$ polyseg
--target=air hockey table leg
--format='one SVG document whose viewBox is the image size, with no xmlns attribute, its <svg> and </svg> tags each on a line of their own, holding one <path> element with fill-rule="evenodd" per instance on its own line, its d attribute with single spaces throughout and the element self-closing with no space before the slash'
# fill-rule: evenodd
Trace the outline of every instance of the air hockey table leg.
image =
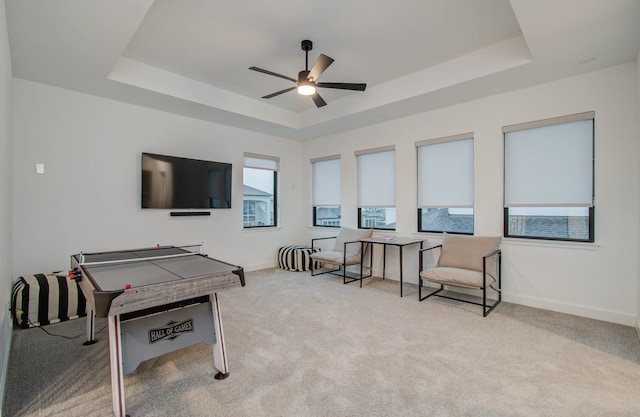
<svg viewBox="0 0 640 417">
<path fill-rule="evenodd" d="M 217 297 L 217 293 L 213 293 L 210 297 L 210 301 L 213 317 L 214 329 L 216 336 L 216 342 L 213 346 L 214 367 L 219 371 L 215 376 L 215 379 L 226 379 L 229 375 L 223 329 L 221 315 Z"/>
<path fill-rule="evenodd" d="M 120 316 L 118 315 L 108 317 L 109 337 L 110 361 L 113 409 L 115 417 L 126 417 L 125 411 L 124 380 L 121 343 Z"/>
<path fill-rule="evenodd" d="M 87 340 L 83 344 L 84 346 L 91 345 L 96 343 L 95 336 L 95 315 L 89 303 L 87 301 L 85 310 L 87 315 L 86 328 L 86 332 Z"/>
</svg>

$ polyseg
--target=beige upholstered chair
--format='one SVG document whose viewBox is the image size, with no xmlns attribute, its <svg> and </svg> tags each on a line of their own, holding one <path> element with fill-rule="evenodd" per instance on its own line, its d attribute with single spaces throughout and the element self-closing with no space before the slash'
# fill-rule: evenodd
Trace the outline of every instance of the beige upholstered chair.
<svg viewBox="0 0 640 417">
<path fill-rule="evenodd" d="M 312 249 L 316 248 L 320 240 L 335 239 L 332 250 L 328 251 L 313 252 L 310 256 L 312 260 L 322 263 L 323 267 L 319 270 L 315 268 L 316 262 L 311 262 L 311 275 L 314 276 L 328 273 L 343 277 L 344 284 L 359 280 L 362 288 L 362 279 L 371 276 L 371 265 L 365 267 L 362 261 L 367 251 L 369 245 L 362 242 L 361 239 L 372 237 L 373 230 L 369 229 L 354 229 L 342 227 L 337 236 L 318 238 L 314 238 L 311 245 Z M 360 270 L 358 275 L 347 272 L 347 266 L 360 265 Z M 363 275 L 363 268 L 368 268 L 368 275 Z M 326 268 L 323 264 L 328 264 L 334 268 Z"/>
<path fill-rule="evenodd" d="M 453 235 L 444 233 L 443 244 L 421 250 L 419 258 L 419 301 L 423 300 L 434 295 L 440 297 L 452 299 L 482 306 L 484 318 L 501 302 L 501 262 L 500 237 L 488 237 Z M 466 300 L 439 293 L 445 290 L 444 286 L 450 286 L 482 290 L 482 303 Z M 439 249 L 436 267 L 424 269 L 424 263 L 423 259 L 426 254 Z M 439 288 L 423 297 L 423 281 L 427 281 L 439 284 Z M 487 304 L 487 287 L 497 292 L 497 299 L 491 304 Z"/>
</svg>

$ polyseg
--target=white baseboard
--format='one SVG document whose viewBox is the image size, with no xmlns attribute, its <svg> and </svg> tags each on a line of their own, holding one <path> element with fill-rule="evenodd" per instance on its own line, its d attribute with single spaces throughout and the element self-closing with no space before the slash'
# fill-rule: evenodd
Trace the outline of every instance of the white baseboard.
<svg viewBox="0 0 640 417">
<path fill-rule="evenodd" d="M 640 316 L 636 317 L 635 315 L 581 305 L 561 302 L 545 299 L 503 292 L 503 301 L 526 306 L 568 314 L 603 321 L 634 327 L 640 338 Z M 269 269 L 277 267 L 277 262 L 271 263 L 249 265 L 244 267 L 245 272 Z M 405 279 L 405 283 L 418 284 L 409 281 Z M 387 278 L 393 280 L 399 280 L 394 277 Z M 455 290 L 465 292 L 463 288 Z M 493 299 L 493 295 L 491 293 L 488 298 Z M 470 292 L 470 294 L 477 294 L 477 292 Z"/>
<path fill-rule="evenodd" d="M 634 327 L 635 325 L 637 331 L 640 332 L 640 325 L 635 315 L 614 311 L 596 308 L 588 306 L 561 302 L 533 297 L 519 295 L 505 292 L 502 299 L 507 302 L 568 314 Z"/>
<path fill-rule="evenodd" d="M 277 267 L 277 262 L 271 262 L 271 263 L 244 265 L 243 264 L 243 269 L 245 272 L 261 270 L 267 269 L 271 269 Z"/>
</svg>

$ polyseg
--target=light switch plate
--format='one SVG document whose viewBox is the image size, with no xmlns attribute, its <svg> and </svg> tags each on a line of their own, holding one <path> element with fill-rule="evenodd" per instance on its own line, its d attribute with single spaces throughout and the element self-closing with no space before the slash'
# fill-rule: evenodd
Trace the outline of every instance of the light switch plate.
<svg viewBox="0 0 640 417">
<path fill-rule="evenodd" d="M 40 163 L 37 163 L 35 166 L 36 174 L 44 174 L 44 164 Z"/>
</svg>

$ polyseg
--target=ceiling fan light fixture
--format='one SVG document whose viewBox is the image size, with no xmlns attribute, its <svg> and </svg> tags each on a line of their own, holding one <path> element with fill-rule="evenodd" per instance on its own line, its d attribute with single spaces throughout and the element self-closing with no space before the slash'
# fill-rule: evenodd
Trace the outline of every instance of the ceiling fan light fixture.
<svg viewBox="0 0 640 417">
<path fill-rule="evenodd" d="M 263 96 L 262 99 L 270 99 L 293 90 L 297 90 L 298 94 L 310 97 L 318 108 L 325 106 L 327 104 L 317 91 L 318 87 L 324 88 L 361 91 L 366 90 L 366 84 L 362 83 L 345 83 L 323 82 L 317 82 L 319 78 L 324 72 L 335 60 L 325 55 L 320 54 L 312 68 L 309 71 L 308 60 L 308 53 L 312 48 L 312 42 L 309 40 L 302 40 L 301 47 L 305 54 L 305 70 L 299 72 L 297 80 L 291 77 L 260 68 L 256 67 L 249 67 L 249 69 L 254 71 L 284 79 L 294 82 L 297 85 Z"/>
<path fill-rule="evenodd" d="M 310 96 L 316 93 L 316 88 L 315 84 L 309 78 L 309 70 L 299 71 L 297 85 L 297 90 L 300 95 Z"/>
<path fill-rule="evenodd" d="M 297 90 L 300 95 L 304 95 L 307 96 L 312 95 L 316 93 L 316 89 L 314 85 L 312 83 L 306 82 L 304 83 L 300 83 L 297 88 Z"/>
</svg>

